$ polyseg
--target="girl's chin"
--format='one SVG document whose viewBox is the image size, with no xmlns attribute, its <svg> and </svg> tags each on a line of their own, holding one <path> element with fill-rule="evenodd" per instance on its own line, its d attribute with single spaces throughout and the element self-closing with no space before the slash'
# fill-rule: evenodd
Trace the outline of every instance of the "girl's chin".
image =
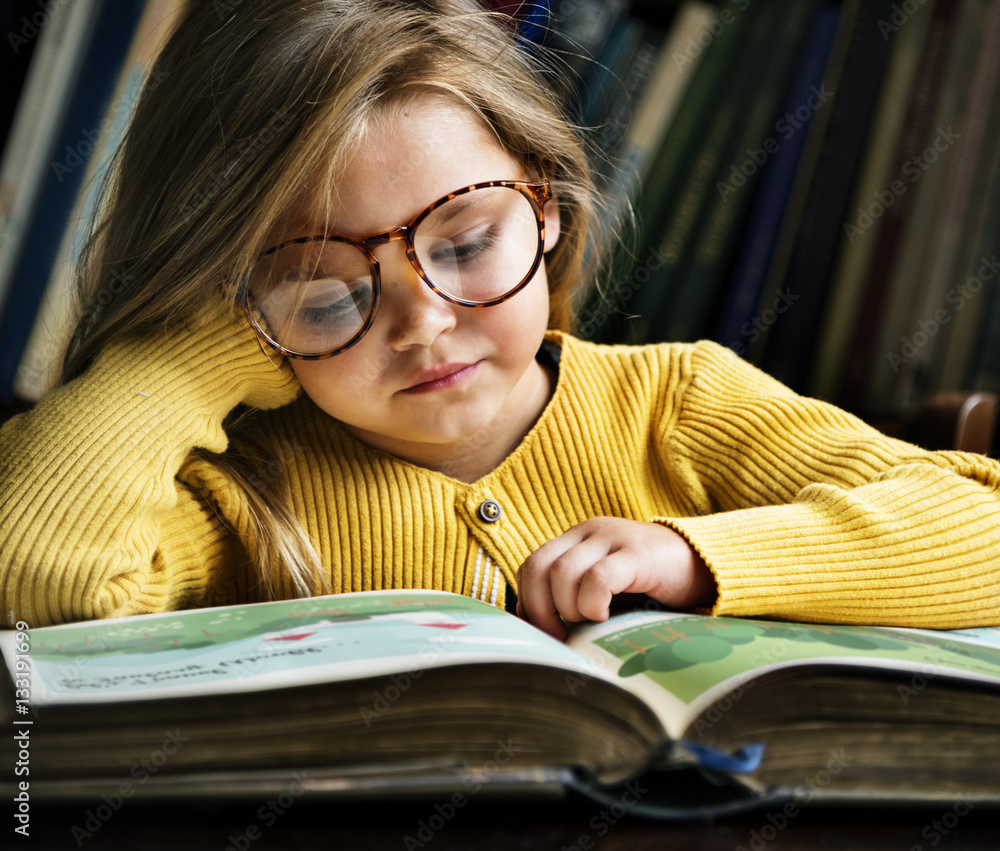
<svg viewBox="0 0 1000 851">
<path fill-rule="evenodd" d="M 398 428 L 386 429 L 376 431 L 341 421 L 348 430 L 365 443 L 399 454 L 406 449 L 419 453 L 423 450 L 433 453 L 452 448 L 460 449 L 474 446 L 485 447 L 489 442 L 491 421 L 487 418 L 446 423 L 438 423 L 422 425 L 410 418 L 405 429 Z M 391 447 L 398 447 L 400 451 L 396 452 Z"/>
</svg>

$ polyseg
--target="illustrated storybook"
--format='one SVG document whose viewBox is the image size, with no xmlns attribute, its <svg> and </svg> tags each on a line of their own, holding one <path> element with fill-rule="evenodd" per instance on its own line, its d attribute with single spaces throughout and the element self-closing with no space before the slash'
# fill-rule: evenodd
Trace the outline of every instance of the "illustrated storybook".
<svg viewBox="0 0 1000 851">
<path fill-rule="evenodd" d="M 165 613 L 33 629 L 22 623 L 0 633 L 4 671 L 3 723 L 17 734 L 3 736 L 3 762 L 26 770 L 5 780 L 4 794 L 28 782 L 32 799 L 78 798 L 110 793 L 155 798 L 254 795 L 299 783 L 308 792 L 331 795 L 439 794 L 447 790 L 553 795 L 582 793 L 603 800 L 627 800 L 636 812 L 666 816 L 719 814 L 781 801 L 851 803 L 928 801 L 974 796 L 978 802 L 1000 802 L 1000 630 L 933 631 L 788 623 L 643 610 L 618 614 L 605 623 L 576 626 L 565 644 L 483 601 L 437 591 L 383 591 Z"/>
</svg>

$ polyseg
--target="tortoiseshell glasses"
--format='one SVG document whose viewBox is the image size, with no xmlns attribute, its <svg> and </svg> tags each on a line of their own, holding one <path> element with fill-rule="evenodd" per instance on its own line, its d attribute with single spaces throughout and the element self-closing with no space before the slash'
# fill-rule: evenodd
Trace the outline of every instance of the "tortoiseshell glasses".
<svg viewBox="0 0 1000 851">
<path fill-rule="evenodd" d="M 467 185 L 437 200 L 407 224 L 360 240 L 336 235 L 307 236 L 286 241 L 263 252 L 243 280 L 239 289 L 240 306 L 259 337 L 286 357 L 317 359 L 335 356 L 357 343 L 372 326 L 379 303 L 381 288 L 380 266 L 373 249 L 396 240 L 404 240 L 406 257 L 422 281 L 441 298 L 458 305 L 477 308 L 500 304 L 520 291 L 538 271 L 544 251 L 544 204 L 552 198 L 549 183 L 502 180 Z"/>
</svg>

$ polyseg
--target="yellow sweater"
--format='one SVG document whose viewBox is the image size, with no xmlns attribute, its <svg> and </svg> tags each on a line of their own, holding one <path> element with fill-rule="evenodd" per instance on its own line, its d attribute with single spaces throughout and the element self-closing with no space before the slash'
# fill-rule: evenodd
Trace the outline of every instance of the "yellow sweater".
<svg viewBox="0 0 1000 851">
<path fill-rule="evenodd" d="M 272 448 L 250 483 L 260 489 L 287 475 L 292 505 L 329 572 L 333 592 L 422 586 L 478 596 L 500 606 L 521 562 L 541 544 L 588 517 L 607 515 L 667 523 L 688 538 L 714 572 L 720 592 L 714 614 L 943 627 L 1000 624 L 996 565 L 1000 565 L 1000 464 L 979 455 L 928 452 L 885 438 L 849 414 L 791 392 L 716 344 L 601 347 L 552 333 L 563 349 L 557 387 L 540 419 L 515 451 L 495 470 L 471 485 L 413 465 L 362 444 L 301 394 L 289 370 L 268 363 L 253 339 L 210 323 L 192 331 L 121 341 L 105 350 L 88 372 L 0 430 L 0 607 L 33 625 L 259 599 L 246 552 L 253 538 L 246 493 L 191 451 L 196 445 L 218 453 L 228 446 L 222 419 L 240 400 L 272 409 L 255 413 L 253 429 Z M 490 499 L 500 506 L 499 520 L 484 520 L 479 508 Z"/>
</svg>

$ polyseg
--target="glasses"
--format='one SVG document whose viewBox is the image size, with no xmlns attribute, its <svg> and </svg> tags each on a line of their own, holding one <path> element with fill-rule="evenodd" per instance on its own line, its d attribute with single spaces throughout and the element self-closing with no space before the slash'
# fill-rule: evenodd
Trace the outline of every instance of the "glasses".
<svg viewBox="0 0 1000 851">
<path fill-rule="evenodd" d="M 379 304 L 381 289 L 380 266 L 373 249 L 393 241 L 404 240 L 407 259 L 422 281 L 444 301 L 475 309 L 504 303 L 528 284 L 540 266 L 544 248 L 544 205 L 552 196 L 548 182 L 502 181 L 483 182 L 461 188 L 433 202 L 407 225 L 359 240 L 336 235 L 303 236 L 277 245 L 262 253 L 239 286 L 238 299 L 243 311 L 259 338 L 287 357 L 318 360 L 336 355 L 356 344 L 372 326 Z"/>
</svg>

